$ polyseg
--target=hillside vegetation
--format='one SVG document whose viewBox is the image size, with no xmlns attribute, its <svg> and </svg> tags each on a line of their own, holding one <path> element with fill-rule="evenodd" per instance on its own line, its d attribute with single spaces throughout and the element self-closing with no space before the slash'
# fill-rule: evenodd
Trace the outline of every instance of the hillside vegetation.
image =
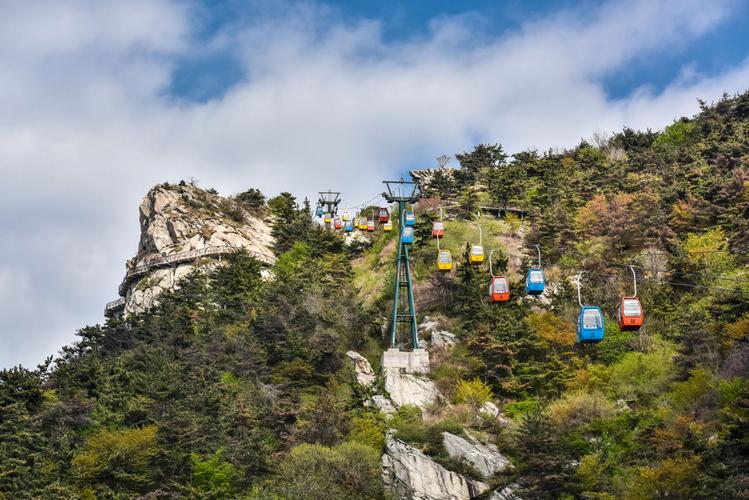
<svg viewBox="0 0 749 500">
<path fill-rule="evenodd" d="M 499 145 L 481 145 L 457 156 L 461 168 L 436 175 L 424 186 L 412 254 L 419 314 L 436 318 L 460 340 L 453 349 L 432 351 L 432 378 L 451 404 L 424 414 L 407 406 L 390 419 L 363 404 L 370 394 L 357 385 L 344 353 L 355 349 L 375 364 L 386 345 L 382 330 L 388 317 L 396 234 L 376 233 L 371 245 L 345 245 L 343 236 L 315 225 L 308 205 L 285 193 L 266 201 L 256 189 L 235 198 L 272 217 L 278 258 L 271 280 L 260 279 L 261 264 L 242 251 L 232 255 L 221 268 L 190 274 L 176 291 L 164 292 L 151 310 L 80 329 L 78 342 L 34 370 L 21 367 L 0 371 L 0 498 L 384 498 L 379 462 L 388 427 L 444 465 L 471 477 L 475 471 L 446 457 L 439 435 L 444 430 L 459 434 L 469 428 L 491 438 L 515 465 L 490 479 L 492 486 L 510 485 L 524 498 L 740 498 L 749 494 L 749 93 L 707 105 L 692 119 L 680 119 L 660 133 L 627 130 L 563 151 L 526 151 L 508 157 Z M 575 343 L 577 296 L 570 277 L 583 270 L 583 301 L 601 306 L 606 314 L 606 340 L 592 346 Z M 466 242 L 477 242 L 480 224 L 486 253 L 495 248 L 493 269 L 508 273 L 514 300 L 502 305 L 487 301 L 488 267 L 467 264 Z M 632 292 L 630 265 L 635 267 L 647 324 L 638 332 L 620 332 L 614 317 L 619 298 Z M 534 244 L 541 245 L 549 283 L 542 299 L 523 296 L 523 275 L 535 258 Z M 440 247 L 451 250 L 457 266 L 451 274 L 438 274 L 430 228 L 443 205 L 447 232 Z M 479 417 L 478 407 L 491 399 L 507 417 L 499 421 Z M 481 205 L 525 210 L 525 217 L 495 217 Z"/>
</svg>

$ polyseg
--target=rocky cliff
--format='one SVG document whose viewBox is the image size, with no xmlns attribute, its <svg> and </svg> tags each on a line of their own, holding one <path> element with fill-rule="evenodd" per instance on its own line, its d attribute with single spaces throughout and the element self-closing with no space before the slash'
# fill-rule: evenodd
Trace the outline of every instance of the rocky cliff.
<svg viewBox="0 0 749 500">
<path fill-rule="evenodd" d="M 152 306 L 161 292 L 178 286 L 179 279 L 197 269 L 218 265 L 222 256 L 242 248 L 264 263 L 271 265 L 276 260 L 271 249 L 274 242 L 269 225 L 265 222 L 258 211 L 251 212 L 250 208 L 235 200 L 218 195 L 215 191 L 202 189 L 191 183 L 180 182 L 179 184 L 163 184 L 153 187 L 143 199 L 139 207 L 141 234 L 136 255 L 126 263 L 126 275 L 119 288 L 120 298 L 108 304 L 105 310 L 106 315 L 127 314 L 144 310 Z"/>
</svg>

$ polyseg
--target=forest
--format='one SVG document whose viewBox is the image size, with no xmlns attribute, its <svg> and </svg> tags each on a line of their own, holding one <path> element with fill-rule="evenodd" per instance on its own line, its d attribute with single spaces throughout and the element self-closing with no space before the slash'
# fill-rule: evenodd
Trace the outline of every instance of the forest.
<svg viewBox="0 0 749 500">
<path fill-rule="evenodd" d="M 78 340 L 36 368 L 16 367 L 0 371 L 0 498 L 389 498 L 381 480 L 380 460 L 387 430 L 470 477 L 475 472 L 445 456 L 439 432 L 476 428 L 490 436 L 515 467 L 491 477 L 491 486 L 512 485 L 521 498 L 746 498 L 749 494 L 749 100 L 748 92 L 701 105 L 696 116 L 677 120 L 660 132 L 625 129 L 612 135 L 599 134 L 571 149 L 506 153 L 500 144 L 482 144 L 454 156 L 460 168 L 436 172 L 415 209 L 417 220 L 412 256 L 417 289 L 436 296 L 417 312 L 440 320 L 460 341 L 453 349 L 432 355 L 432 379 L 451 404 L 425 419 L 417 408 L 403 407 L 390 419 L 363 403 L 372 395 L 357 384 L 345 352 L 358 351 L 376 367 L 388 341 L 383 334 L 393 293 L 393 233 L 376 233 L 370 245 L 345 245 L 343 235 L 318 225 L 308 203 L 286 192 L 268 199 L 255 188 L 235 196 L 236 201 L 272 219 L 277 260 L 271 280 L 261 278 L 261 265 L 247 253 L 237 252 L 215 270 L 192 273 L 148 311 L 78 330 Z M 514 299 L 501 305 L 487 302 L 488 270 L 468 263 L 468 246 L 477 224 L 483 225 L 485 248 L 494 250 L 492 267 L 508 274 Z M 605 339 L 597 344 L 576 343 L 577 292 L 570 277 L 582 272 L 583 301 L 601 306 L 605 314 Z M 639 331 L 619 331 L 615 317 L 619 298 L 631 293 L 633 268 L 647 322 Z M 447 206 L 443 247 L 451 249 L 458 268 L 451 276 L 437 272 L 431 228 L 441 206 Z M 544 300 L 524 296 L 523 278 L 536 257 L 534 244 L 541 247 L 548 284 Z M 494 401 L 507 421 L 476 421 L 478 406 Z M 512 266 L 508 241 L 519 240 L 524 250 L 518 266 Z M 526 214 L 493 216 L 481 207 L 513 208 Z"/>
</svg>

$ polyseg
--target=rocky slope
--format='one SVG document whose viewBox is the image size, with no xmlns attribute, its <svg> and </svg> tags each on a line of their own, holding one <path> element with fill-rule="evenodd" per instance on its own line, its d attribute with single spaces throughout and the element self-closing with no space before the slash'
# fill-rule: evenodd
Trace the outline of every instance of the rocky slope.
<svg viewBox="0 0 749 500">
<path fill-rule="evenodd" d="M 241 203 L 183 181 L 178 184 L 163 184 L 153 187 L 143 199 L 139 207 L 141 234 L 136 255 L 126 263 L 127 272 L 119 288 L 120 299 L 107 305 L 106 314 L 113 315 L 123 312 L 127 314 L 144 310 L 152 306 L 161 292 L 176 287 L 180 279 L 195 269 L 215 266 L 224 255 L 237 249 L 244 249 L 263 263 L 270 265 L 276 260 L 271 249 L 274 243 L 270 227 L 262 218 L 246 209 Z"/>
</svg>

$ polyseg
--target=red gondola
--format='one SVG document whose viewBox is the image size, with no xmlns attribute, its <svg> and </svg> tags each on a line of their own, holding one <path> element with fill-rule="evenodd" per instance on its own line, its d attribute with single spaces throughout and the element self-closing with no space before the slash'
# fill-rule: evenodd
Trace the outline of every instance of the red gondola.
<svg viewBox="0 0 749 500">
<path fill-rule="evenodd" d="M 444 230 L 444 225 L 442 221 L 434 221 L 433 223 L 432 232 L 432 236 L 436 238 L 440 238 L 444 236 L 445 231 Z"/>
<path fill-rule="evenodd" d="M 493 276 L 489 288 L 489 295 L 492 302 L 502 302 L 510 300 L 510 294 L 509 285 L 506 277 L 502 276 Z"/>
<path fill-rule="evenodd" d="M 372 219 L 371 219 L 367 221 L 367 229 L 366 227 L 367 232 L 374 232 L 375 230 L 375 221 Z"/>
<path fill-rule="evenodd" d="M 617 313 L 618 324 L 621 331 L 638 331 L 644 322 L 644 314 L 639 299 L 636 297 L 622 297 Z"/>
<path fill-rule="evenodd" d="M 340 229 L 343 227 L 343 223 L 341 217 L 337 216 L 335 216 L 334 219 L 334 228 L 336 229 Z"/>
<path fill-rule="evenodd" d="M 379 222 L 381 223 L 385 223 L 389 221 L 389 209 L 383 207 L 379 209 Z"/>
</svg>

